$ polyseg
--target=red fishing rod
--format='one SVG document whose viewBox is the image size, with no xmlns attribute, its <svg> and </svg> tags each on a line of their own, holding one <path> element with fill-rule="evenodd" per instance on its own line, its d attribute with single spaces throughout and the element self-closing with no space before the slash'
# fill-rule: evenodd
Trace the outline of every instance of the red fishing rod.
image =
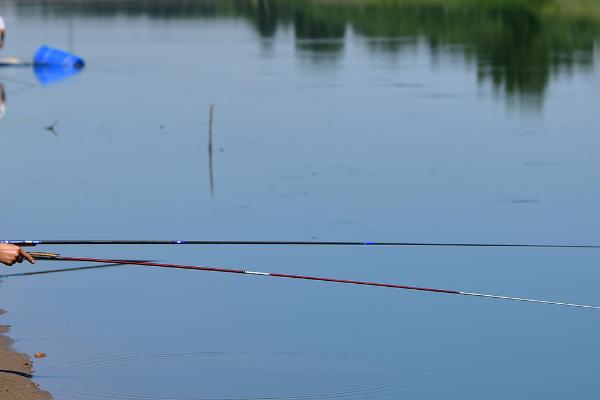
<svg viewBox="0 0 600 400">
<path fill-rule="evenodd" d="M 507 300 L 572 307 L 594 309 L 600 310 L 600 306 L 595 306 L 554 301 L 496 295 L 463 291 L 432 288 L 364 281 L 342 279 L 300 275 L 287 274 L 255 271 L 201 266 L 160 263 L 149 261 L 121 260 L 117 259 L 105 259 L 74 257 L 65 257 L 52 253 L 30 253 L 34 258 L 44 260 L 86 262 L 109 264 L 137 265 L 143 266 L 214 272 L 262 276 L 336 283 L 380 287 L 427 292 L 467 296 L 483 297 L 494 299 Z"/>
</svg>

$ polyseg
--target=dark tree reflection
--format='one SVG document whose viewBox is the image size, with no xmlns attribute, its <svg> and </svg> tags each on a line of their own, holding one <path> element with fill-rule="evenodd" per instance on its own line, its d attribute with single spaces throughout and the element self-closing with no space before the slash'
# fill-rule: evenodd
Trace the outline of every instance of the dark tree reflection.
<svg viewBox="0 0 600 400">
<path fill-rule="evenodd" d="M 576 69 L 592 69 L 594 61 L 594 47 L 600 37 L 600 21 L 586 15 L 576 14 L 563 15 L 550 12 L 552 4 L 549 0 L 525 1 L 503 0 L 474 2 L 469 0 L 448 2 L 429 0 L 364 1 L 270 0 L 91 0 L 84 1 L 68 0 L 46 1 L 42 0 L 5 0 L 24 15 L 34 13 L 57 16 L 81 16 L 108 17 L 120 15 L 141 16 L 158 19 L 225 18 L 246 19 L 264 39 L 275 37 L 280 27 L 292 26 L 296 37 L 296 47 L 300 56 L 316 63 L 342 58 L 348 28 L 363 39 L 373 54 L 389 54 L 399 58 L 407 51 L 414 51 L 417 42 L 425 43 L 433 57 L 448 54 L 456 57 L 457 53 L 476 66 L 478 78 L 482 84 L 491 83 L 498 92 L 522 102 L 541 104 L 548 84 L 554 74 L 570 73 Z"/>
</svg>

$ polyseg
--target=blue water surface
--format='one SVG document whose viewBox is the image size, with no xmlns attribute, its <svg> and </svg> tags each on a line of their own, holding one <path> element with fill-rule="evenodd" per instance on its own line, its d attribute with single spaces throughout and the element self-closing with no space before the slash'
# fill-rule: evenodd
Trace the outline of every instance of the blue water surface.
<svg viewBox="0 0 600 400">
<path fill-rule="evenodd" d="M 551 51 L 553 58 L 585 57 L 586 63 L 530 70 L 532 81 L 544 74 L 543 87 L 496 84 L 481 71 L 507 69 L 482 53 L 475 60 L 468 41 L 443 40 L 434 48 L 428 32 L 398 33 L 395 37 L 363 32 L 350 22 L 343 23 L 341 37 L 329 37 L 326 29 L 305 37 L 299 27 L 312 26 L 299 17 L 279 23 L 267 35 L 243 12 L 222 13 L 211 9 L 176 17 L 138 10 L 106 12 L 64 5 L 0 2 L 8 28 L 7 43 L 1 54 L 29 58 L 42 43 L 73 51 L 87 61 L 82 73 L 51 85 L 40 85 L 31 68 L 1 68 L 0 79 L 5 89 L 6 113 L 0 121 L 2 182 L 0 235 L 5 239 L 145 239 L 514 242 L 598 244 L 600 235 L 600 137 L 597 130 L 600 71 L 596 50 Z M 0 302 L 19 352 L 47 352 L 48 358 L 35 361 L 35 381 L 59 399 L 228 399 L 303 398 L 420 399 L 535 399 L 592 398 L 597 391 L 599 312 L 457 296 L 251 276 L 122 266 L 113 268 L 2 279 Z M 598 251 L 565 249 L 195 246 L 65 246 L 38 248 L 71 256 L 150 259 L 170 262 L 375 281 L 600 305 Z M 2 273 L 45 270 L 80 265 L 40 261 L 35 266 L 21 265 Z M 214 105 L 212 155 L 208 150 L 209 106 Z"/>
</svg>

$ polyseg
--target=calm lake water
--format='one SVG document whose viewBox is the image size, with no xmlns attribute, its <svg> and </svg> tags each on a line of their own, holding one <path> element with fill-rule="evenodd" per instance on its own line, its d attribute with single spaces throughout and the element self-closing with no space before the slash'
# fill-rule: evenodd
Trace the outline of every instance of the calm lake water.
<svg viewBox="0 0 600 400">
<path fill-rule="evenodd" d="M 600 136 L 598 127 L 600 80 L 600 23 L 570 15 L 561 16 L 513 5 L 480 7 L 318 5 L 301 1 L 127 1 L 45 2 L 0 0 L 0 11 L 8 26 L 7 44 L 0 54 L 28 59 L 42 43 L 73 50 L 88 63 L 80 74 L 49 85 L 41 84 L 31 68 L 0 68 L 7 106 L 0 123 L 2 183 L 2 239 L 140 239 L 434 241 L 600 243 Z M 598 387 L 600 314 L 593 311 L 415 292 L 142 267 L 117 268 L 5 278 L 0 289 L 0 305 L 9 311 L 0 321 L 11 324 L 18 351 L 48 353 L 48 358 L 35 361 L 36 381 L 60 399 L 305 399 L 309 398 L 412 399 L 534 399 L 592 398 Z M 600 304 L 600 251 L 569 250 L 419 248 L 84 246 L 40 248 L 70 256 L 145 258 L 171 262 L 367 280 L 594 304 Z M 76 265 L 40 262 L 35 267 L 21 265 L 2 273 L 47 270 Z M 209 106 L 214 105 L 213 154 L 208 153 Z"/>
</svg>

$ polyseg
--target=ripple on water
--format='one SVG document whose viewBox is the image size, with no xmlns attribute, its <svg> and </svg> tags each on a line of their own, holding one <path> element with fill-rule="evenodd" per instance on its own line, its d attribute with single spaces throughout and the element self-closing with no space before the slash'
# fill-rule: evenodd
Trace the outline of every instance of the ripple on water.
<svg viewBox="0 0 600 400">
<path fill-rule="evenodd" d="M 313 399 L 320 398 L 358 397 L 373 398 L 377 395 L 405 392 L 413 378 L 405 368 L 396 363 L 371 357 L 351 354 L 318 354 L 290 352 L 239 352 L 197 351 L 190 352 L 141 353 L 116 355 L 76 362 L 58 367 L 51 376 L 44 379 L 44 387 L 48 389 L 59 399 L 206 400 Z"/>
</svg>

